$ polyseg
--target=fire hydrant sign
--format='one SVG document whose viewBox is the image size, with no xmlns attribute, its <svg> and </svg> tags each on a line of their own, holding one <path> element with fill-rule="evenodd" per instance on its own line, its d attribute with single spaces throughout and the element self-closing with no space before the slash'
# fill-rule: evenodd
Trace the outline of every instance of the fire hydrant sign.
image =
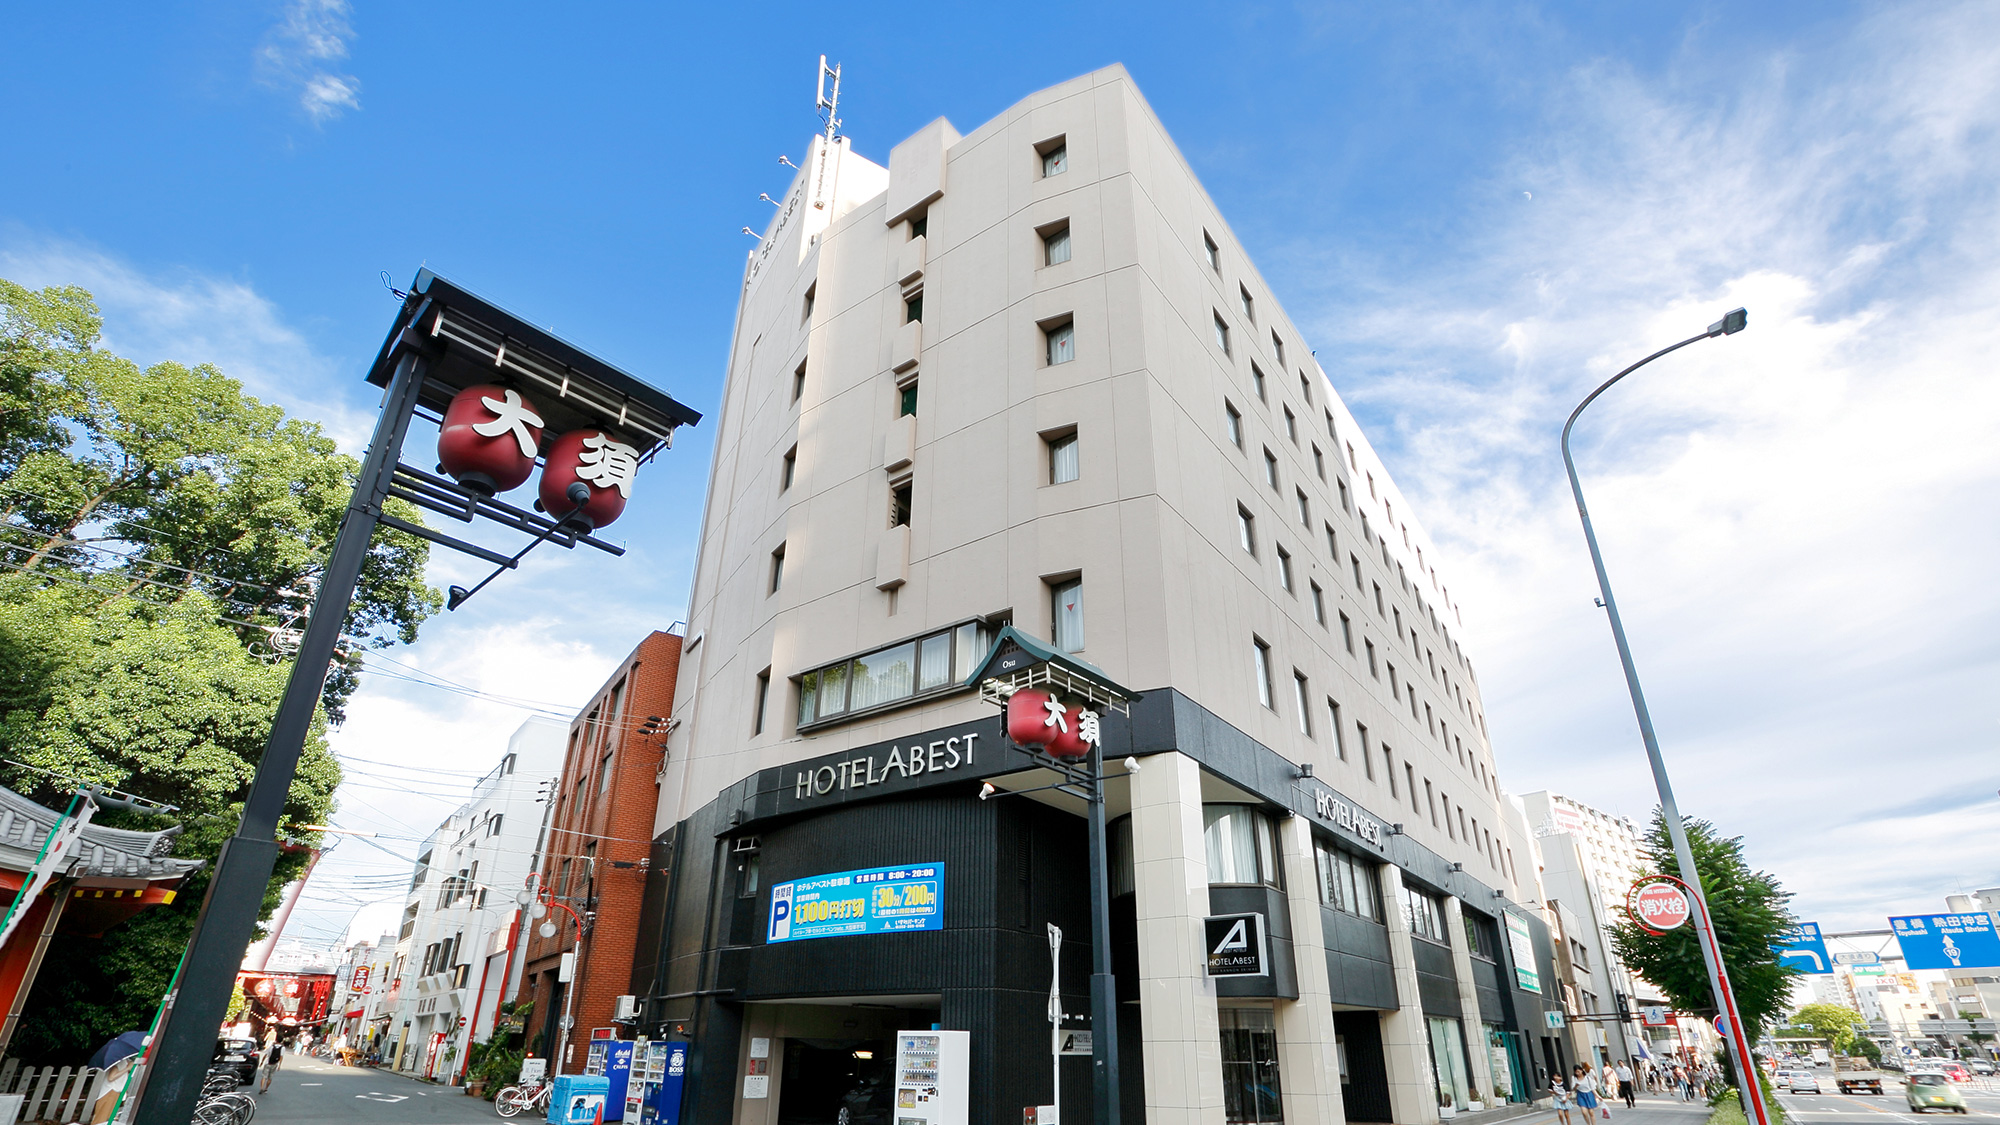
<svg viewBox="0 0 2000 1125">
<path fill-rule="evenodd" d="M 1687 922 L 1691 916 L 1692 906 L 1687 894 L 1674 884 L 1661 881 L 1653 881 L 1640 884 L 1631 891 L 1628 900 L 1628 908 L 1637 922 L 1643 927 L 1657 933 L 1673 930 Z"/>
<path fill-rule="evenodd" d="M 943 863 L 924 863 L 895 867 L 858 870 L 822 875 L 773 885 L 766 941 L 771 943 L 827 937 L 942 929 Z"/>
</svg>

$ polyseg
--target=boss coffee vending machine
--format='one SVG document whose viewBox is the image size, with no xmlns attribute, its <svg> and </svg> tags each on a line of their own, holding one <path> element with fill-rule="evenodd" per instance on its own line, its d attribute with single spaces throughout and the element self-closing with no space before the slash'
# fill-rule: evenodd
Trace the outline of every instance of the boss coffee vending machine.
<svg viewBox="0 0 2000 1125">
<path fill-rule="evenodd" d="M 927 1030 L 898 1032 L 894 1104 L 892 1125 L 968 1125 L 970 1031 Z"/>
</svg>

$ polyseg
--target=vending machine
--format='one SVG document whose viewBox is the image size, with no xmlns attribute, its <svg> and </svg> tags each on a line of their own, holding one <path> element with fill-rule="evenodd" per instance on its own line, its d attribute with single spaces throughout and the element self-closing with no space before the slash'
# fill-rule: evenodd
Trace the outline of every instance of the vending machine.
<svg viewBox="0 0 2000 1125">
<path fill-rule="evenodd" d="M 970 1031 L 927 1030 L 897 1032 L 894 1125 L 968 1125 Z"/>
<path fill-rule="evenodd" d="M 584 1075 L 606 1078 L 608 1085 L 603 1121 L 625 1120 L 625 1112 L 634 1045 L 631 1041 L 618 1040 L 612 1037 L 614 1028 L 593 1029 Z"/>
<path fill-rule="evenodd" d="M 690 1045 L 683 1041 L 641 1039 L 635 1045 L 631 1071 L 627 1089 L 624 1121 L 631 1125 L 677 1125 Z"/>
</svg>

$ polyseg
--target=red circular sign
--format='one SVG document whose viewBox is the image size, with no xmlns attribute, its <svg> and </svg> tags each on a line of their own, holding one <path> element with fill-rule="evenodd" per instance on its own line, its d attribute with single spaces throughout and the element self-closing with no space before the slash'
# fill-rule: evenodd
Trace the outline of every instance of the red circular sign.
<svg viewBox="0 0 2000 1125">
<path fill-rule="evenodd" d="M 1628 908 L 1634 918 L 1641 926 L 1656 932 L 1665 932 L 1676 928 L 1688 921 L 1692 908 L 1686 893 L 1674 884 L 1655 880 L 1635 887 L 1628 897 Z"/>
</svg>

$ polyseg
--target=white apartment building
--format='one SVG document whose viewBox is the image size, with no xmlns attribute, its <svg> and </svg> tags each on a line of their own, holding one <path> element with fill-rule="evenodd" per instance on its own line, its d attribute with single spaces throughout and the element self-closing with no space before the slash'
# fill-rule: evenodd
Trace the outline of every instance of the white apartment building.
<svg viewBox="0 0 2000 1125">
<path fill-rule="evenodd" d="M 1604 1019 L 1651 1006 L 1673 1007 L 1663 993 L 1621 963 L 1610 941 L 1610 930 L 1623 919 L 1624 897 L 1646 863 L 1646 850 L 1638 828 L 1627 818 L 1611 815 L 1567 796 L 1543 790 L 1520 797 L 1528 823 L 1532 825 L 1540 858 L 1539 877 L 1546 899 L 1575 914 L 1576 922 L 1563 926 L 1573 964 L 1590 966 L 1589 979 L 1566 982 L 1565 1000 L 1572 1008 L 1571 1033 L 1581 1053 L 1588 1042 L 1597 1053 L 1616 1059 L 1658 1058 L 1674 1053 L 1682 1042 L 1674 1028 L 1645 1028 L 1639 1023 Z"/>
<path fill-rule="evenodd" d="M 384 999 L 386 1020 L 374 1029 L 385 1060 L 400 1072 L 451 1082 L 463 1066 L 467 1047 L 491 1029 L 500 1001 L 516 989 L 521 964 L 509 954 L 519 946 L 517 894 L 537 864 L 542 828 L 541 786 L 559 776 L 568 727 L 562 722 L 536 716 L 518 727 L 496 767 L 475 782 L 471 798 L 436 828 L 420 851 L 395 948 L 393 995 Z"/>
<path fill-rule="evenodd" d="M 1082 805 L 1060 792 L 981 800 L 980 786 L 1033 791 L 1051 776 L 1010 742 L 968 679 L 1005 625 L 1042 639 L 1144 694 L 1128 716 L 1105 717 L 1108 772 L 1123 1115 L 1126 1122 L 1432 1122 L 1546 1095 L 1546 1074 L 1573 1061 L 1545 1019 L 1554 980 L 1527 827 L 1504 796 L 1447 566 L 1311 349 L 1127 74 L 1114 66 L 1034 94 L 966 134 L 937 119 L 875 162 L 817 139 L 745 268 L 661 788 L 643 942 L 658 958 L 633 970 L 642 1033 L 689 1035 L 705 1065 L 688 1079 L 684 1113 L 739 1125 L 831 1118 L 847 1098 L 884 1097 L 895 1032 L 936 1025 L 972 1034 L 971 1122 L 989 1125 L 1051 1100 L 1072 1125 L 1090 1118 L 1089 1058 L 1062 1059 L 1059 1097 L 1046 1058 L 1050 923 L 1061 927 L 1062 1009 L 1088 1012 L 1089 921 Z M 775 905 L 818 876 L 850 882 L 913 869 L 936 874 L 942 904 L 931 929 L 804 939 Z M 1266 978 L 1207 977 L 1204 919 L 1242 912 L 1263 920 L 1273 953 Z"/>
</svg>

